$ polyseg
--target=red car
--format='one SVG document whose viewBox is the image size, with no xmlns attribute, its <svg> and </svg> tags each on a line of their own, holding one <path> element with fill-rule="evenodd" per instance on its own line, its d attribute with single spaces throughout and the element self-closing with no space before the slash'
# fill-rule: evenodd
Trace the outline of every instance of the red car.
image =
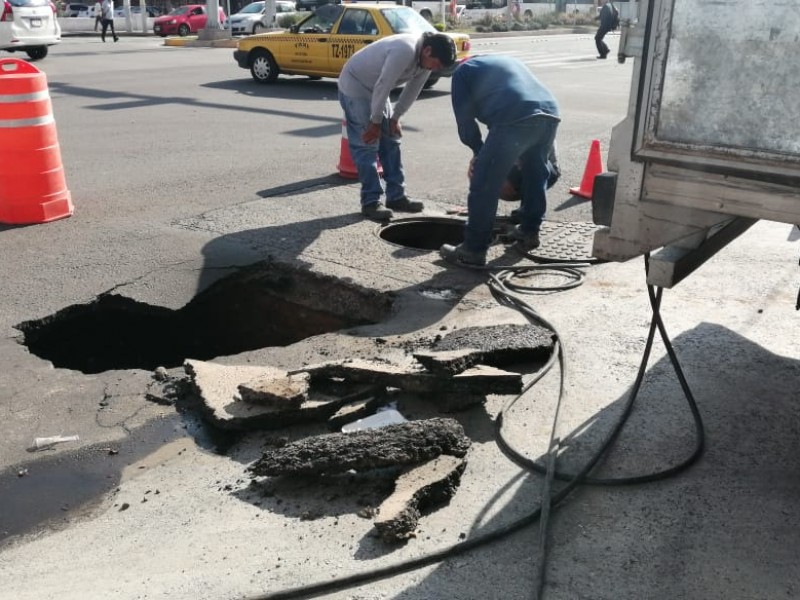
<svg viewBox="0 0 800 600">
<path fill-rule="evenodd" d="M 163 37 L 176 34 L 180 36 L 185 36 L 205 28 L 207 20 L 207 6 L 198 4 L 190 4 L 176 8 L 166 15 L 156 18 L 153 27 L 154 33 Z M 220 6 L 219 11 L 219 21 L 221 27 L 226 21 L 224 10 Z"/>
</svg>

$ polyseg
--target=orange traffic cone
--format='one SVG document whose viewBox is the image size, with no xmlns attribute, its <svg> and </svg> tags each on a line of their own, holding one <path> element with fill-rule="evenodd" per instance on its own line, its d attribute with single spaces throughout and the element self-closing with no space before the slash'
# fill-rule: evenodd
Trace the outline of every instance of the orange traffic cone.
<svg viewBox="0 0 800 600">
<path fill-rule="evenodd" d="M 353 162 L 349 146 L 347 135 L 346 120 L 342 120 L 342 134 L 340 146 L 340 157 L 338 165 L 339 176 L 349 179 L 357 179 L 358 175 L 357 168 Z M 378 161 L 378 171 L 379 175 L 383 175 L 382 166 Z"/>
<path fill-rule="evenodd" d="M 599 140 L 593 140 L 591 146 L 581 183 L 579 188 L 570 188 L 569 193 L 591 200 L 593 191 L 593 187 L 595 176 L 604 171 L 600 149 L 600 144 Z"/>
<path fill-rule="evenodd" d="M 26 61 L 12 58 L 0 60 L 0 223 L 13 224 L 28 224 L 43 223 L 70 216 L 74 211 L 66 184 L 49 93 L 45 74 Z"/>
</svg>

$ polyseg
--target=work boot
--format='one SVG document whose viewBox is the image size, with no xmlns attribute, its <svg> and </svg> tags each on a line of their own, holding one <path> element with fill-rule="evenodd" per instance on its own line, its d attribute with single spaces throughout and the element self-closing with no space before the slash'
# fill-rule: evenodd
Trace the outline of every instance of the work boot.
<svg viewBox="0 0 800 600">
<path fill-rule="evenodd" d="M 391 201 L 387 200 L 386 207 L 392 210 L 400 212 L 417 213 L 421 212 L 424 208 L 423 202 L 409 200 L 405 195 L 399 198 Z"/>
<path fill-rule="evenodd" d="M 514 242 L 518 248 L 526 252 L 538 248 L 540 245 L 539 232 L 528 233 L 521 230 L 519 225 L 517 225 L 508 232 L 508 239 Z"/>
<path fill-rule="evenodd" d="M 461 264 L 471 266 L 485 266 L 486 262 L 486 252 L 475 252 L 467 249 L 463 243 L 456 246 L 446 244 L 441 246 L 439 251 L 442 258 L 447 261 L 456 264 Z"/>
<path fill-rule="evenodd" d="M 364 216 L 374 221 L 383 222 L 390 220 L 393 216 L 393 212 L 390 210 L 384 207 L 382 203 L 378 201 L 365 205 L 363 205 L 361 211 Z"/>
</svg>

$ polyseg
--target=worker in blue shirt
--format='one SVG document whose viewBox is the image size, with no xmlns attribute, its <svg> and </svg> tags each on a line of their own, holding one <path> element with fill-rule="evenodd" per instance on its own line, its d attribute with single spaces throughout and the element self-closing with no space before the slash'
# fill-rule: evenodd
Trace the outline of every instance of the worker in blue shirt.
<svg viewBox="0 0 800 600">
<path fill-rule="evenodd" d="M 546 208 L 546 188 L 549 175 L 548 159 L 560 120 L 557 101 L 551 93 L 519 59 L 504 55 L 472 56 L 457 67 L 452 77 L 451 97 L 460 140 L 474 152 L 469 167 L 470 182 L 467 203 L 468 213 L 463 242 L 457 246 L 443 245 L 439 252 L 447 261 L 476 266 L 485 265 L 487 251 L 491 241 L 500 192 L 512 167 L 518 162 L 522 178 L 522 200 L 520 210 L 520 223 L 511 231 L 511 236 L 524 251 L 539 247 L 539 231 Z M 488 128 L 486 139 L 482 138 L 479 122 Z"/>
</svg>

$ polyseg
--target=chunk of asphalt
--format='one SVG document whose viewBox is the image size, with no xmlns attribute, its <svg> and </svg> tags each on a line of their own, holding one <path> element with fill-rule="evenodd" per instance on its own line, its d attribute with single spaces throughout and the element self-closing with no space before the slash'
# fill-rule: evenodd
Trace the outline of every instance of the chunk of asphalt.
<svg viewBox="0 0 800 600">
<path fill-rule="evenodd" d="M 284 371 L 266 366 L 229 366 L 189 359 L 185 361 L 184 368 L 190 379 L 191 385 L 199 399 L 202 413 L 210 423 L 222 429 L 235 430 L 270 430 L 304 422 L 325 421 L 344 405 L 358 399 L 371 396 L 382 389 L 369 384 L 354 388 L 351 394 L 340 397 L 319 393 L 310 392 L 309 399 L 296 408 L 278 408 L 256 405 L 242 401 L 238 395 L 238 386 L 242 383 L 266 377 L 281 377 L 287 375 Z"/>
<path fill-rule="evenodd" d="M 300 373 L 292 375 L 283 372 L 280 376 L 268 375 L 257 378 L 252 381 L 238 385 L 238 392 L 243 401 L 274 408 L 297 408 L 309 398 L 310 378 L 308 374 Z"/>
<path fill-rule="evenodd" d="M 390 543 L 404 540 L 413 536 L 423 512 L 444 504 L 452 498 L 460 484 L 462 474 L 466 466 L 466 459 L 442 455 L 430 461 L 409 470 L 397 479 L 394 492 L 381 504 L 377 511 L 378 515 L 374 521 L 374 525 L 383 540 Z"/>
<path fill-rule="evenodd" d="M 344 405 L 333 415 L 328 419 L 327 423 L 330 430 L 335 431 L 339 431 L 343 425 L 374 414 L 381 405 L 387 401 L 382 397 L 370 397 Z"/>
<path fill-rule="evenodd" d="M 486 402 L 486 395 L 463 392 L 442 392 L 437 395 L 435 400 L 437 408 L 440 413 L 453 413 L 466 410 L 472 407 Z"/>
<path fill-rule="evenodd" d="M 433 373 L 451 373 L 462 365 L 483 364 L 499 367 L 522 362 L 547 360 L 554 346 L 554 334 L 551 330 L 536 324 L 503 324 L 483 327 L 468 327 L 452 331 L 435 342 L 429 351 L 420 351 L 414 354 L 418 361 Z"/>
<path fill-rule="evenodd" d="M 442 454 L 463 457 L 472 443 L 459 422 L 449 418 L 434 418 L 347 433 L 331 433 L 300 440 L 265 453 L 247 469 L 257 476 L 309 475 L 342 473 L 351 470 L 361 471 L 385 467 L 421 464 Z"/>
<path fill-rule="evenodd" d="M 426 350 L 416 352 L 412 355 L 418 362 L 424 366 L 426 370 L 437 375 L 452 376 L 460 373 L 469 368 L 482 362 L 484 353 L 476 349 L 460 349 L 458 350 L 440 351 Z"/>
<path fill-rule="evenodd" d="M 450 392 L 466 392 L 472 394 L 509 394 L 520 393 L 522 388 L 522 374 L 515 373 L 484 365 L 477 365 L 451 377 L 443 377 L 412 366 L 402 366 L 383 361 L 360 359 L 348 359 L 309 366 L 301 370 L 310 373 L 312 381 L 329 378 L 343 378 L 351 382 L 378 384 L 387 387 L 392 387 L 415 393 Z"/>
</svg>

